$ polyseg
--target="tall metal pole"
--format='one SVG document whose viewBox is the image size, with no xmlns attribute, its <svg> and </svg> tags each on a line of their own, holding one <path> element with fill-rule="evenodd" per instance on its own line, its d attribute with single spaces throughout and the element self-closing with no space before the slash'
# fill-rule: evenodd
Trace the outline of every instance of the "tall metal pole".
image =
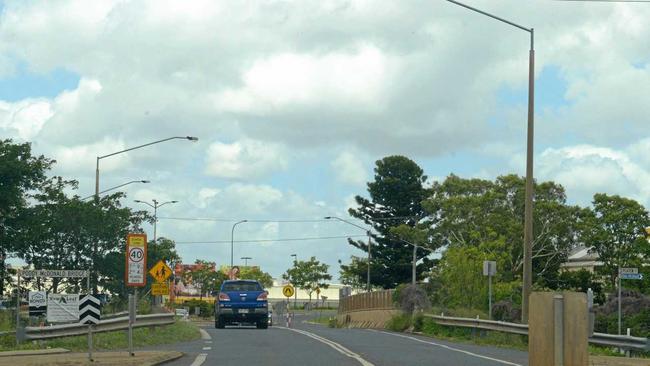
<svg viewBox="0 0 650 366">
<path fill-rule="evenodd" d="M 618 268 L 618 334 L 621 335 L 622 333 L 622 316 L 621 295 L 621 274 L 620 265 Z"/>
<path fill-rule="evenodd" d="M 525 211 L 524 245 L 525 245 L 524 256 L 522 313 L 522 323 L 528 323 L 529 311 L 529 297 L 532 290 L 532 252 L 533 230 L 533 197 L 534 193 L 533 176 L 534 114 L 534 61 L 535 57 L 534 46 L 534 30 L 530 28 L 529 74 L 528 107 L 527 146 L 527 163 L 526 168 Z"/>
<path fill-rule="evenodd" d="M 96 159 L 96 170 L 95 193 L 95 199 L 98 200 L 99 198 L 99 162 L 100 158 L 99 155 Z"/>
<path fill-rule="evenodd" d="M 153 200 L 154 204 L 154 230 L 153 241 L 155 245 L 157 238 L 157 213 L 158 203 L 155 199 Z"/>
<path fill-rule="evenodd" d="M 20 291 L 21 269 L 17 270 L 17 279 L 16 300 L 16 343 L 18 344 L 20 343 L 20 339 L 18 336 L 19 329 L 20 327 Z"/>
<path fill-rule="evenodd" d="M 491 272 L 489 272 L 488 277 L 489 304 L 489 319 L 492 320 L 492 277 Z"/>
<path fill-rule="evenodd" d="M 523 275 L 522 298 L 522 323 L 528 323 L 529 307 L 529 298 L 532 288 L 532 249 L 533 227 L 533 197 L 534 193 L 533 178 L 533 152 L 534 130 L 534 29 L 525 27 L 500 17 L 454 0 L 447 0 L 447 1 L 473 11 L 510 25 L 527 32 L 530 34 L 529 69 L 528 112 L 527 137 L 527 151 L 525 201 L 524 226 L 524 235 L 523 252 L 524 256 Z"/>
<path fill-rule="evenodd" d="M 232 227 L 231 234 L 231 252 L 230 269 L 231 271 L 234 265 L 234 233 L 235 227 L 239 224 L 247 222 L 249 220 L 241 220 L 241 221 L 234 223 Z"/>
<path fill-rule="evenodd" d="M 412 285 L 415 286 L 416 284 L 416 272 L 417 252 L 417 245 L 414 245 L 413 247 L 413 251 L 412 270 Z"/>
<path fill-rule="evenodd" d="M 367 292 L 370 292 L 371 290 L 370 274 L 371 270 L 371 262 L 372 258 L 371 253 L 371 238 L 370 231 L 368 231 L 368 259 L 367 278 Z"/>
<path fill-rule="evenodd" d="M 294 282 L 293 284 L 294 286 L 294 309 L 296 309 L 297 303 L 297 287 Z M 290 256 L 294 257 L 294 268 L 298 267 L 297 266 L 297 254 L 293 254 Z"/>
</svg>

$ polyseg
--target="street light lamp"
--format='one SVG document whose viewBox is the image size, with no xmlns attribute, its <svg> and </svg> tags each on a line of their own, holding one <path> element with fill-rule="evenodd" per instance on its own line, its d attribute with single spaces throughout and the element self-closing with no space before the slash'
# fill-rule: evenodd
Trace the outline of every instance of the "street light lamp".
<svg viewBox="0 0 650 366">
<path fill-rule="evenodd" d="M 253 258 L 251 257 L 241 257 L 240 259 L 244 260 L 245 262 L 245 267 L 248 267 L 247 262 Z"/>
<path fill-rule="evenodd" d="M 175 139 L 183 139 L 194 142 L 198 141 L 198 137 L 188 136 L 183 137 L 178 136 L 172 137 L 156 141 L 141 145 L 130 148 L 105 155 L 101 156 L 97 156 L 96 161 L 96 171 L 95 194 L 97 200 L 99 196 L 99 164 L 100 160 L 109 157 L 130 151 L 156 144 Z"/>
<path fill-rule="evenodd" d="M 522 323 L 528 323 L 529 305 L 529 297 L 532 287 L 532 247 L 533 225 L 533 154 L 534 132 L 534 62 L 535 58 L 534 45 L 534 29 L 525 27 L 497 16 L 467 5 L 454 0 L 447 0 L 447 1 L 473 11 L 489 17 L 529 33 L 530 34 L 528 100 L 527 142 L 526 184 L 525 192 L 524 243 L 524 258 L 522 300 Z"/>
<path fill-rule="evenodd" d="M 98 192 L 98 194 L 102 194 L 111 191 L 122 187 L 128 185 L 136 183 L 140 183 L 147 184 L 151 182 L 148 180 L 133 180 L 105 190 Z M 82 200 L 86 200 L 92 198 L 96 196 L 95 194 L 88 196 L 81 199 Z"/>
<path fill-rule="evenodd" d="M 153 208 L 154 210 L 154 232 L 153 239 L 154 243 L 156 243 L 157 237 L 157 209 L 165 205 L 177 203 L 179 201 L 174 200 L 161 203 L 159 203 L 156 199 L 152 199 L 153 204 L 151 204 L 147 202 L 139 200 L 134 200 L 134 202 L 139 203 L 145 204 Z"/>
<path fill-rule="evenodd" d="M 247 220 L 242 220 L 233 224 L 231 232 L 231 255 L 230 268 L 231 272 L 234 265 L 234 259 L 233 255 L 234 251 L 234 233 L 235 227 L 239 224 L 244 223 L 249 221 Z"/>
<path fill-rule="evenodd" d="M 370 278 L 371 264 L 371 233 L 368 229 L 356 224 L 338 217 L 331 216 L 327 216 L 323 219 L 329 220 L 333 219 L 338 221 L 343 222 L 356 227 L 365 231 L 366 231 L 368 238 L 368 257 L 367 262 L 368 260 L 367 271 L 367 291 L 370 292 L 371 288 Z"/>
</svg>

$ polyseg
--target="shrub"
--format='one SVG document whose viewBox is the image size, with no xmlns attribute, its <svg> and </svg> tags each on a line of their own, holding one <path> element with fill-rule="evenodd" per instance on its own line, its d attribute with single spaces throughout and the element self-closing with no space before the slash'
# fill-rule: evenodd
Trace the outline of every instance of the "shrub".
<svg viewBox="0 0 650 366">
<path fill-rule="evenodd" d="M 401 332 L 407 329 L 411 326 L 411 322 L 412 320 L 410 315 L 406 314 L 399 314 L 394 316 L 386 323 L 386 328 L 394 331 Z"/>
<path fill-rule="evenodd" d="M 431 305 L 426 293 L 422 288 L 416 285 L 402 285 L 404 286 L 399 286 L 394 295 L 397 299 L 397 301 L 402 311 L 407 314 L 411 314 L 417 310 L 430 310 Z"/>
<path fill-rule="evenodd" d="M 412 319 L 413 331 L 417 332 L 421 332 L 423 328 L 424 322 L 424 318 L 423 314 L 419 313 L 415 315 L 414 315 Z"/>
</svg>

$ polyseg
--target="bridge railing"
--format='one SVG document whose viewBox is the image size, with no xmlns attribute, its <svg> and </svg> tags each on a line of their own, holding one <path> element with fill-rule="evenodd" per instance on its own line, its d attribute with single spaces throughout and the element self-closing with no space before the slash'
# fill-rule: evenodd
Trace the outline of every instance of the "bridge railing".
<svg viewBox="0 0 650 366">
<path fill-rule="evenodd" d="M 394 290 L 382 290 L 380 291 L 376 291 L 352 295 L 340 299 L 339 302 L 338 314 L 356 311 L 369 310 L 383 310 L 394 309 L 393 298 L 393 294 Z"/>
</svg>

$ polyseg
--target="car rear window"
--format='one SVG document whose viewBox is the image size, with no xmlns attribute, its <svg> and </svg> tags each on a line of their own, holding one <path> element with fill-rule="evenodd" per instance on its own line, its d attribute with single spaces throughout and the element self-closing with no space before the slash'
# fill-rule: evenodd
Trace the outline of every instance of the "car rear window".
<svg viewBox="0 0 650 366">
<path fill-rule="evenodd" d="M 254 282 L 247 282 L 241 281 L 243 282 L 232 282 L 224 283 L 223 287 L 223 291 L 261 291 L 263 290 L 259 284 Z"/>
</svg>

